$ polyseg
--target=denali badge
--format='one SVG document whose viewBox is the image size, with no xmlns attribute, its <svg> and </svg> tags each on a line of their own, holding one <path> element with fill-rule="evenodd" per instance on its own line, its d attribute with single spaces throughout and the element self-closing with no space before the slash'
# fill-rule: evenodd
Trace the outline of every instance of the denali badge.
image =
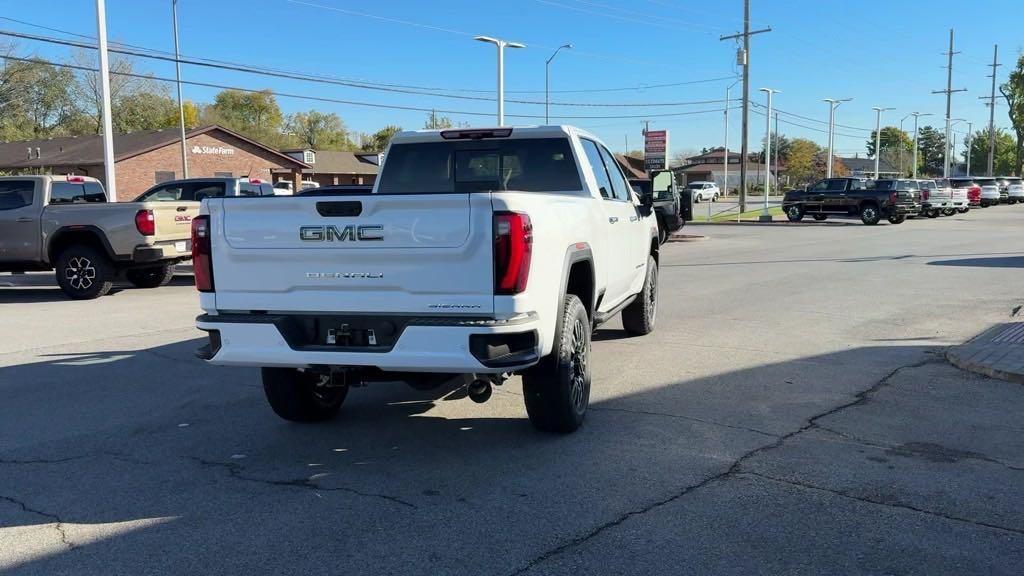
<svg viewBox="0 0 1024 576">
<path fill-rule="evenodd" d="M 349 272 L 307 272 L 305 276 L 309 279 L 381 279 L 384 277 L 383 273 Z"/>
<path fill-rule="evenodd" d="M 300 226 L 299 236 L 301 240 L 312 242 L 378 241 L 383 240 L 383 225 L 366 225 L 358 226 L 350 225 L 340 228 L 334 225 L 316 226 Z"/>
</svg>

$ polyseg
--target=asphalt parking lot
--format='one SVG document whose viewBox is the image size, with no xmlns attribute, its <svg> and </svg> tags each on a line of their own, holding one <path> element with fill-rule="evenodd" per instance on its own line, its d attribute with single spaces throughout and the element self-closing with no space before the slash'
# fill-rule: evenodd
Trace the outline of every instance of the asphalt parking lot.
<svg viewBox="0 0 1024 576">
<path fill-rule="evenodd" d="M 582 430 L 568 437 L 536 433 L 526 420 L 517 378 L 480 406 L 452 391 L 416 392 L 402 385 L 353 389 L 338 421 L 298 426 L 277 419 L 265 402 L 256 370 L 209 367 L 192 357 L 201 340 L 193 325 L 198 301 L 186 275 L 161 290 L 126 289 L 94 302 L 68 302 L 39 275 L 0 291 L 0 570 L 12 574 L 292 573 L 297 574 L 668 574 L 709 573 L 1020 574 L 1024 554 L 1024 387 L 959 371 L 944 362 L 942 351 L 1010 318 L 1022 303 L 1024 207 L 998 207 L 953 217 L 868 227 L 853 219 L 801 224 L 693 226 L 710 241 L 665 245 L 661 266 L 659 328 L 648 338 L 627 338 L 616 321 L 595 335 L 592 409 Z"/>
</svg>

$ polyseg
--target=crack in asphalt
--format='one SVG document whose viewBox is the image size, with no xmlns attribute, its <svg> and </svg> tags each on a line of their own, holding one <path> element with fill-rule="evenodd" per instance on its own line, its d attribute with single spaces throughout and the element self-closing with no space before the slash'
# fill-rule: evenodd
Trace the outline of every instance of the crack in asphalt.
<svg viewBox="0 0 1024 576">
<path fill-rule="evenodd" d="M 823 492 L 860 502 L 906 510 L 951 521 L 965 523 L 980 527 L 1009 532 L 1018 535 L 1024 536 L 1024 529 L 1015 528 L 952 515 L 921 508 L 908 504 L 900 502 L 885 501 L 864 496 L 856 495 L 841 491 L 798 481 L 780 478 L 751 471 L 746 471 L 739 474 L 743 476 L 751 476 L 808 490 Z"/>
<path fill-rule="evenodd" d="M 25 512 L 37 515 L 52 521 L 54 529 L 58 532 L 61 543 L 65 545 L 69 551 L 76 548 L 76 545 L 69 541 L 65 530 L 63 520 L 57 515 L 32 508 L 23 502 L 12 497 L 0 495 L 0 501 L 5 501 L 20 507 Z"/>
<path fill-rule="evenodd" d="M 676 414 L 616 407 L 600 406 L 596 407 L 592 406 L 588 409 L 592 411 L 610 411 L 673 418 L 692 421 L 708 425 L 738 430 L 745 431 L 774 438 L 778 438 L 780 435 L 752 428 L 709 420 L 687 415 Z"/>
<path fill-rule="evenodd" d="M 36 459 L 10 459 L 0 458 L 0 465 L 10 464 L 11 465 L 56 464 L 68 462 L 86 458 L 86 455 L 78 455 L 69 457 L 54 459 L 46 459 L 42 458 Z"/>
<path fill-rule="evenodd" d="M 274 480 L 242 475 L 243 467 L 239 464 L 228 462 L 219 462 L 207 460 L 192 455 L 191 459 L 206 467 L 220 468 L 227 469 L 230 478 L 244 481 L 264 484 L 269 486 L 290 487 L 326 492 L 343 492 L 365 497 L 381 499 L 414 509 L 419 508 L 415 504 L 392 495 L 377 493 L 364 492 L 353 488 L 341 486 L 335 487 L 324 487 L 316 484 L 307 478 L 288 480 Z"/>
<path fill-rule="evenodd" d="M 832 408 L 809 418 L 802 426 L 791 432 L 776 437 L 775 441 L 753 449 L 741 455 L 724 471 L 711 475 L 697 483 L 683 487 L 680 491 L 659 500 L 649 503 L 638 509 L 627 511 L 611 521 L 601 524 L 582 535 L 542 553 L 511 573 L 510 576 L 516 576 L 523 574 L 551 558 L 582 544 L 608 530 L 617 527 L 633 517 L 640 516 L 680 499 L 708 485 L 740 474 L 740 469 L 743 463 L 763 453 L 776 449 L 788 440 L 817 426 L 817 421 L 852 407 L 865 403 L 870 396 L 885 386 L 901 371 L 919 368 L 930 364 L 945 363 L 944 360 L 932 357 L 909 364 L 898 366 L 869 387 L 856 393 L 852 400 L 838 404 Z"/>
</svg>

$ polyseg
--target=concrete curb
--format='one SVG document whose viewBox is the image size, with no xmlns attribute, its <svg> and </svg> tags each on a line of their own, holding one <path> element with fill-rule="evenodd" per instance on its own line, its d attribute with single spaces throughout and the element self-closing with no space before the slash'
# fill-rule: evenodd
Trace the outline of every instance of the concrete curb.
<svg viewBox="0 0 1024 576">
<path fill-rule="evenodd" d="M 948 349 L 945 354 L 946 359 L 953 365 L 963 370 L 982 375 L 1015 383 L 1024 384 L 1024 373 L 999 369 L 988 363 L 972 360 L 974 350 L 969 344 Z M 971 354 L 962 354 L 960 349 L 967 349 L 971 351 Z"/>
</svg>

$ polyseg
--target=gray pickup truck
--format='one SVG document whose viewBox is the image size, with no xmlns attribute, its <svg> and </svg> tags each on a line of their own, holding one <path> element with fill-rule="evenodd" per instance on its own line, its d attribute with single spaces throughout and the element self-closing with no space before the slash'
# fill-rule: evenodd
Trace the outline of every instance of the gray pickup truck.
<svg viewBox="0 0 1024 576">
<path fill-rule="evenodd" d="M 101 183 L 89 177 L 40 175 L 0 177 L 0 272 L 55 270 L 58 284 L 66 295 L 74 299 L 92 299 L 105 295 L 121 273 L 130 282 L 140 288 L 158 287 L 171 281 L 175 263 L 191 258 L 191 220 L 199 211 L 199 202 L 139 202 L 109 203 Z"/>
</svg>

